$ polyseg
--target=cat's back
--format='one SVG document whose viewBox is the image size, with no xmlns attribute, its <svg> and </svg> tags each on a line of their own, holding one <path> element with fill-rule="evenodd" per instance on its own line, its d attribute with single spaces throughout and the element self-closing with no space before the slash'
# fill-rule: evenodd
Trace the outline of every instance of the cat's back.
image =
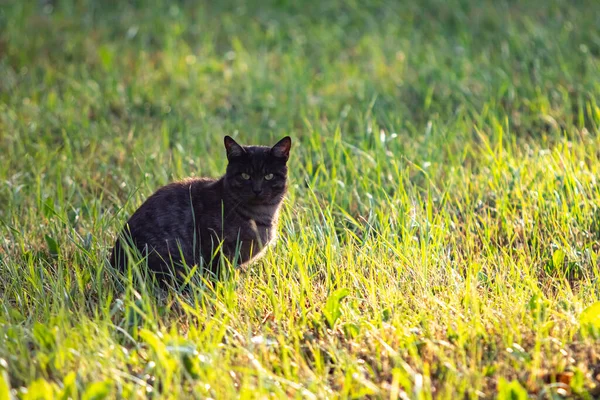
<svg viewBox="0 0 600 400">
<path fill-rule="evenodd" d="M 189 178 L 184 180 L 173 182 L 158 189 L 137 209 L 129 219 L 121 235 L 124 238 L 131 238 L 141 252 L 146 245 L 154 250 L 163 257 L 169 257 L 169 246 L 181 246 L 185 256 L 193 260 L 193 251 L 189 245 L 193 240 L 198 214 L 212 208 L 212 204 L 219 204 L 221 193 L 217 180 L 208 178 Z M 111 265 L 125 269 L 125 258 L 120 241 L 118 239 L 111 255 Z M 152 269 L 157 269 L 160 262 L 149 260 Z"/>
<path fill-rule="evenodd" d="M 188 195 L 186 200 L 189 200 L 190 195 L 200 195 L 213 189 L 217 180 L 215 179 L 201 177 L 203 178 L 188 178 L 181 180 L 172 182 L 158 189 L 149 197 L 147 201 L 172 201 L 176 202 L 184 198 L 187 192 Z"/>
<path fill-rule="evenodd" d="M 194 212 L 198 212 L 203 205 L 215 202 L 220 196 L 220 192 L 217 187 L 217 180 L 209 178 L 189 178 L 180 181 L 176 181 L 162 187 L 155 191 L 138 209 L 131 217 L 128 222 L 130 228 L 150 229 L 152 225 L 154 230 L 159 229 L 164 229 L 169 225 L 180 224 L 190 218 Z"/>
</svg>

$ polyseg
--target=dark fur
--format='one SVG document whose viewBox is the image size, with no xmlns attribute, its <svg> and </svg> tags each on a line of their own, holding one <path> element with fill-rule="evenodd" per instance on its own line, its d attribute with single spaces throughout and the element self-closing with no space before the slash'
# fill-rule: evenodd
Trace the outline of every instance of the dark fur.
<svg viewBox="0 0 600 400">
<path fill-rule="evenodd" d="M 183 262 L 189 266 L 199 265 L 218 275 L 222 254 L 231 262 L 238 265 L 246 263 L 257 257 L 265 247 L 274 239 L 280 206 L 287 188 L 287 161 L 292 140 L 288 136 L 271 148 L 262 146 L 241 146 L 227 136 L 224 140 L 229 162 L 224 176 L 217 180 L 207 178 L 189 179 L 162 187 L 149 197 L 131 217 L 116 242 L 111 255 L 111 265 L 126 272 L 128 259 L 125 249 L 127 243 L 132 243 L 147 259 L 148 268 L 164 281 L 171 275 L 181 279 Z M 270 174 L 274 174 L 272 180 L 264 180 Z M 243 174 L 249 175 L 251 179 L 244 179 Z"/>
</svg>

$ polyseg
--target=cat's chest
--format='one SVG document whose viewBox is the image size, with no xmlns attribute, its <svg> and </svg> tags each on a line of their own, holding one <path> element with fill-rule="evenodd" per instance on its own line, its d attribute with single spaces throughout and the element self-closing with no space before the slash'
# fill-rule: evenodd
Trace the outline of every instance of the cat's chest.
<svg viewBox="0 0 600 400">
<path fill-rule="evenodd" d="M 245 209 L 230 210 L 224 209 L 224 218 L 217 218 L 209 217 L 206 213 L 200 221 L 199 227 L 201 234 L 201 238 L 210 237 L 210 240 L 201 239 L 201 243 L 209 243 L 222 242 L 225 250 L 226 254 L 240 254 L 243 262 L 247 261 L 254 256 L 271 242 L 275 237 L 277 217 L 278 217 L 277 209 L 266 208 L 249 210 Z"/>
<path fill-rule="evenodd" d="M 263 223 L 253 219 L 249 219 L 245 220 L 239 220 L 236 224 L 225 229 L 226 235 L 226 240 L 231 241 L 236 241 L 239 239 L 243 244 L 253 242 L 255 246 L 257 245 L 266 245 L 272 238 L 272 225 Z"/>
</svg>

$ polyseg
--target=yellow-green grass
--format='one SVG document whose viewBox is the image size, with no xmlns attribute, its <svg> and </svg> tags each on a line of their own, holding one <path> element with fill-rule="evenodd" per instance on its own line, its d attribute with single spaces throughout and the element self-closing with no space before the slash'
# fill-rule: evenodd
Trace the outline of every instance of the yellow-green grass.
<svg viewBox="0 0 600 400">
<path fill-rule="evenodd" d="M 60 397 L 253 398 L 511 398 L 572 396 L 586 399 L 599 395 L 600 354 L 598 309 L 590 306 L 599 300 L 600 204 L 600 4 L 596 1 L 345 1 L 154 1 L 104 2 L 80 0 L 33 1 L 5 0 L 0 5 L 0 399 L 7 392 L 24 399 Z M 285 135 L 293 136 L 289 194 L 283 209 L 278 242 L 258 263 L 213 286 L 196 285 L 190 293 L 164 293 L 118 278 L 106 261 L 116 233 L 142 200 L 167 182 L 189 176 L 219 176 L 227 165 L 221 138 L 228 133 L 244 144 L 268 144 Z"/>
</svg>

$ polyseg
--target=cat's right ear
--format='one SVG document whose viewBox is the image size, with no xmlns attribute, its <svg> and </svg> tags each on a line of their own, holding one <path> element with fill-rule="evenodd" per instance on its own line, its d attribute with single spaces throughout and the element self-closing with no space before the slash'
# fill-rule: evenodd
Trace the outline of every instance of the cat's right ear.
<svg viewBox="0 0 600 400">
<path fill-rule="evenodd" d="M 227 157 L 229 161 L 233 158 L 239 157 L 245 153 L 245 151 L 234 139 L 229 136 L 225 136 L 224 139 L 224 143 L 227 153 Z"/>
<path fill-rule="evenodd" d="M 288 136 L 286 136 L 277 143 L 271 148 L 271 154 L 276 157 L 284 159 L 287 163 L 291 146 L 291 138 Z"/>
</svg>

